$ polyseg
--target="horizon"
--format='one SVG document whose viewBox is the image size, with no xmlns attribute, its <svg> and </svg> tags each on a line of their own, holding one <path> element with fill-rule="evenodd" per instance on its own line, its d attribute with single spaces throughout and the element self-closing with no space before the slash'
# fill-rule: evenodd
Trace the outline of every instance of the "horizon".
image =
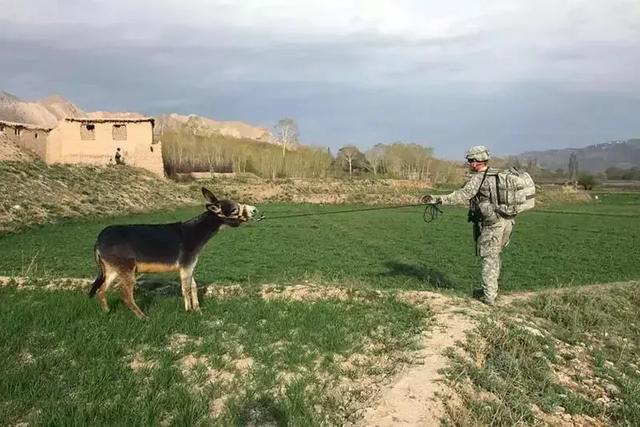
<svg viewBox="0 0 640 427">
<path fill-rule="evenodd" d="M 49 2 L 28 0 L 15 4 L 1 3 L 6 13 L 0 24 L 7 30 L 0 35 L 0 55 L 10 59 L 0 70 L 1 89 L 26 100 L 40 99 L 57 92 L 83 110 L 134 111 L 154 116 L 167 113 L 194 114 L 219 120 L 236 120 L 271 129 L 278 119 L 289 116 L 299 124 L 302 144 L 327 146 L 334 152 L 343 145 L 356 145 L 363 151 L 378 143 L 419 143 L 433 148 L 437 157 L 458 160 L 469 145 L 486 145 L 498 156 L 553 149 L 573 148 L 640 137 L 640 77 L 640 2 L 617 0 L 605 4 L 586 1 L 494 1 L 480 5 L 472 1 L 438 2 L 403 1 L 391 6 L 382 1 L 312 2 L 301 4 L 281 0 L 233 2 L 196 0 L 179 5 L 169 0 L 150 2 Z M 118 11 L 129 10 L 125 23 Z"/>
</svg>

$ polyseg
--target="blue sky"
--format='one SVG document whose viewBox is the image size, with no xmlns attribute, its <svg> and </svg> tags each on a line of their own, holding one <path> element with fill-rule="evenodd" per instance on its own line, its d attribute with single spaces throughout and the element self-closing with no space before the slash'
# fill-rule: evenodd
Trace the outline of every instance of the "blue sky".
<svg viewBox="0 0 640 427">
<path fill-rule="evenodd" d="M 458 158 L 468 145 L 485 144 L 498 154 L 512 154 L 527 150 L 569 147 L 640 136 L 640 2 L 636 0 L 502 0 L 396 1 L 172 0 L 138 1 L 47 0 L 0 0 L 0 88 L 26 99 L 36 99 L 57 91 L 86 110 L 127 110 L 155 114 L 168 112 L 193 113 L 224 120 L 239 120 L 270 127 L 282 116 L 293 117 L 299 124 L 303 142 L 336 148 L 351 143 L 365 149 L 379 142 L 406 141 L 432 146 L 441 157 Z"/>
</svg>

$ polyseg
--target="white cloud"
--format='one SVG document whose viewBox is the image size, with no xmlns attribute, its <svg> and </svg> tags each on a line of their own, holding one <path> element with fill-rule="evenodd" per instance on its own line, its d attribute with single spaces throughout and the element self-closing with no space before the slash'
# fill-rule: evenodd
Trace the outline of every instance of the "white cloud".
<svg viewBox="0 0 640 427">
<path fill-rule="evenodd" d="M 419 85 L 424 78 L 444 81 L 495 84 L 529 81 L 599 82 L 605 76 L 625 84 L 634 80 L 630 66 L 640 65 L 629 57 L 640 57 L 640 3 L 636 0 L 498 0 L 492 1 L 462 0 L 440 1 L 326 0 L 318 1 L 272 0 L 159 0 L 151 1 L 23 0 L 4 4 L 5 17 L 15 31 L 9 37 L 40 41 L 56 47 L 79 49 L 93 47 L 145 47 L 157 49 L 172 47 L 200 48 L 203 55 L 215 49 L 246 50 L 256 56 L 262 69 L 259 73 L 245 63 L 221 60 L 225 76 L 237 79 L 245 78 L 306 81 L 325 78 L 383 85 L 389 77 L 401 77 Z M 297 57 L 306 62 L 292 66 Z M 607 49 L 615 51 L 617 56 L 608 54 Z"/>
</svg>

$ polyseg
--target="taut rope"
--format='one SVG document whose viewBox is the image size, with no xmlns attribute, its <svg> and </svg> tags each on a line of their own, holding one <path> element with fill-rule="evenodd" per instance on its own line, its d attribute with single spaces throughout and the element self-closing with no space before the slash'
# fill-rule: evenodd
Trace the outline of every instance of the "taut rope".
<svg viewBox="0 0 640 427">
<path fill-rule="evenodd" d="M 371 211 L 380 210 L 397 209 L 411 207 L 425 206 L 425 210 L 423 214 L 423 220 L 428 223 L 436 219 L 443 211 L 435 204 L 427 204 L 421 203 L 419 204 L 413 204 L 375 207 L 367 208 L 342 210 L 325 212 L 285 215 L 272 217 L 266 217 L 263 215 L 255 220 L 256 221 L 283 219 L 306 217 L 314 216 L 329 215 L 346 213 L 350 213 Z"/>
</svg>

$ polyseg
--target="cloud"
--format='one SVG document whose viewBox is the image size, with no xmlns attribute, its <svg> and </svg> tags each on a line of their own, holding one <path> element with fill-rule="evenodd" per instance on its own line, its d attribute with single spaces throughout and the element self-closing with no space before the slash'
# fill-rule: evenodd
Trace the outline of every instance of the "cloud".
<svg viewBox="0 0 640 427">
<path fill-rule="evenodd" d="M 268 125 L 284 115 L 299 119 L 303 138 L 336 146 L 344 142 L 366 144 L 402 139 L 433 144 L 439 152 L 460 150 L 470 135 L 484 134 L 483 141 L 495 141 L 507 151 L 510 137 L 514 144 L 564 144 L 570 126 L 582 126 L 584 142 L 638 131 L 623 112 L 618 116 L 598 113 L 597 101 L 618 112 L 617 104 L 637 111 L 640 94 L 640 3 L 635 0 L 588 1 L 584 0 L 497 0 L 485 3 L 472 0 L 432 1 L 333 0 L 305 2 L 279 0 L 153 1 L 22 0 L 1 2 L 0 56 L 9 59 L 0 70 L 0 81 L 19 96 L 35 97 L 57 90 L 87 109 L 135 109 L 151 113 L 166 111 L 193 112 L 221 118 L 251 120 Z M 589 117 L 588 127 L 579 120 L 559 120 L 543 111 L 571 110 L 571 117 Z M 480 131 L 463 130 L 460 126 L 472 126 Z"/>
</svg>

